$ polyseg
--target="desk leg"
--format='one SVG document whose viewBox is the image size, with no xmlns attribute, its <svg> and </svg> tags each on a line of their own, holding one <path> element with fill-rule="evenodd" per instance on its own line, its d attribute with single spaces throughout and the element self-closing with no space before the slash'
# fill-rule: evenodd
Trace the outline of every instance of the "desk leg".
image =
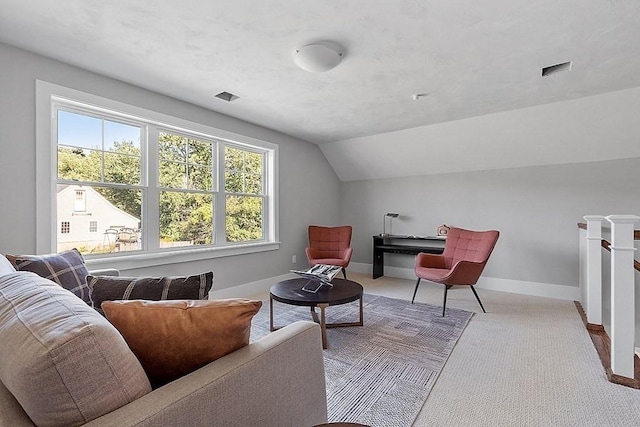
<svg viewBox="0 0 640 427">
<path fill-rule="evenodd" d="M 375 279 L 380 277 L 384 275 L 384 251 L 376 248 L 374 243 L 373 266 L 373 273 L 372 278 Z"/>
</svg>

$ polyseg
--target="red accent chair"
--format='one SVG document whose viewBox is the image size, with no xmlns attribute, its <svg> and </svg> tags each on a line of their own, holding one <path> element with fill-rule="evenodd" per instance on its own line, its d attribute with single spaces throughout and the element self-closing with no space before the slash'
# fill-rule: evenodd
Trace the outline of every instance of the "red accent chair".
<svg viewBox="0 0 640 427">
<path fill-rule="evenodd" d="M 443 318 L 445 314 L 447 292 L 453 285 L 469 285 L 482 310 L 486 312 L 474 288 L 494 248 L 499 236 L 499 231 L 494 230 L 486 231 L 473 231 L 452 227 L 448 232 L 444 250 L 441 255 L 423 253 L 419 253 L 416 258 L 415 273 L 418 278 L 412 300 L 413 304 L 421 279 L 445 285 L 443 308 Z"/>
<path fill-rule="evenodd" d="M 342 267 L 342 271 L 345 279 L 347 278 L 346 271 L 350 261 L 353 249 L 350 247 L 350 243 L 352 234 L 352 226 L 347 226 L 327 227 L 323 226 L 311 225 L 308 228 L 309 247 L 306 248 L 306 253 L 310 266 L 318 264 L 323 264 L 334 265 Z"/>
</svg>

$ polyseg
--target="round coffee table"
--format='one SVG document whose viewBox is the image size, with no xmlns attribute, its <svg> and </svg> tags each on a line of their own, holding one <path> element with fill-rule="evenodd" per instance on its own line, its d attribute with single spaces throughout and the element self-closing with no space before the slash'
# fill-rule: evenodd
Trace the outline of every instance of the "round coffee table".
<svg viewBox="0 0 640 427">
<path fill-rule="evenodd" d="M 328 348 L 326 333 L 326 328 L 353 326 L 363 326 L 363 287 L 359 283 L 349 280 L 336 278 L 331 282 L 333 286 L 324 285 L 315 293 L 305 291 L 301 289 L 310 282 L 307 278 L 295 278 L 276 283 L 270 288 L 270 331 L 280 329 L 274 327 L 273 314 L 273 300 L 286 304 L 309 307 L 314 321 L 320 324 L 322 332 L 322 343 L 324 349 Z M 359 321 L 346 323 L 326 323 L 325 311 L 327 307 L 349 303 L 359 299 Z M 320 308 L 320 318 L 319 320 L 314 307 Z"/>
</svg>

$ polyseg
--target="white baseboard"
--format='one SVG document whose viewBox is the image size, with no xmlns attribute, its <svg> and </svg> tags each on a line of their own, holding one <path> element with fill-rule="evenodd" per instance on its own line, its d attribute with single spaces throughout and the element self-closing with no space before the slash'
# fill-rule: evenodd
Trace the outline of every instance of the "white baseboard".
<svg viewBox="0 0 640 427">
<path fill-rule="evenodd" d="M 481 277 L 477 285 L 478 288 L 510 293 L 566 300 L 575 301 L 580 299 L 580 288 L 563 285 L 487 277 Z M 268 278 L 245 284 L 217 290 L 210 291 L 210 299 L 240 298 L 268 292 L 272 285 L 280 281 L 296 277 L 296 274 L 288 273 L 283 275 Z M 385 266 L 385 275 L 390 277 L 417 280 L 412 268 L 406 268 Z M 373 265 L 364 263 L 350 263 L 348 271 L 366 274 L 371 274 Z"/>
<path fill-rule="evenodd" d="M 536 282 L 522 281 L 518 280 L 486 277 L 482 276 L 477 285 L 478 288 L 511 293 L 575 301 L 580 300 L 580 291 L 579 287 Z M 417 280 L 413 269 L 409 268 L 394 267 L 384 266 L 385 276 L 414 280 Z M 372 264 L 360 263 L 351 263 L 348 270 L 360 273 L 371 274 L 372 270 Z"/>
</svg>

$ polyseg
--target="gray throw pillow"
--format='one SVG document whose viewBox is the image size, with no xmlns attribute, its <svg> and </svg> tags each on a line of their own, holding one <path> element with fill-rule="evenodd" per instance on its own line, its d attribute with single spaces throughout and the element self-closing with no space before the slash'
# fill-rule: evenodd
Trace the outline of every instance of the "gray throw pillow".
<svg viewBox="0 0 640 427">
<path fill-rule="evenodd" d="M 93 307 L 104 316 L 101 306 L 104 301 L 131 300 L 149 300 L 153 301 L 168 300 L 206 300 L 213 285 L 213 271 L 201 274 L 182 277 L 167 277 L 145 278 L 102 276 L 88 276 L 87 281 Z"/>
<path fill-rule="evenodd" d="M 88 304 L 91 303 L 86 277 L 88 274 L 83 257 L 76 248 L 55 254 L 41 255 L 6 255 L 6 257 L 14 266 L 19 271 L 29 271 L 54 282 L 73 293 Z"/>
<path fill-rule="evenodd" d="M 54 283 L 31 272 L 15 272 L 0 277 L 0 376 L 0 380 L 20 404 L 35 425 L 52 427 L 75 426 L 84 424 L 131 402 L 152 390 L 144 370 L 124 339 L 112 324 L 73 294 Z"/>
</svg>

